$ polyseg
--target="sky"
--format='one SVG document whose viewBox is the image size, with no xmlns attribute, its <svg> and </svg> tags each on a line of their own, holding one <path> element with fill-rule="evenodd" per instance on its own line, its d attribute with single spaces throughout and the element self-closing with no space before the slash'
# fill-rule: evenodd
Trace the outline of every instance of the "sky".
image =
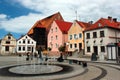
<svg viewBox="0 0 120 80">
<path fill-rule="evenodd" d="M 109 16 L 116 18 L 120 21 L 120 0 L 0 0 L 0 39 L 4 37 L 10 31 L 17 40 L 21 35 L 26 34 L 29 30 L 34 24 L 35 22 L 39 20 L 55 13 L 60 12 L 63 17 L 65 21 L 70 21 L 72 22 L 77 19 L 78 20 L 86 22 L 92 21 L 96 22 L 99 19 L 103 17 L 103 18 L 107 18 Z"/>
</svg>

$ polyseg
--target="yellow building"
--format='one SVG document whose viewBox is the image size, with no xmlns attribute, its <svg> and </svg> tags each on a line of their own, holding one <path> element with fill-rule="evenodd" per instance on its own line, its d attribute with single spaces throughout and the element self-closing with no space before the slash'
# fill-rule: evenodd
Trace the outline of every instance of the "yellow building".
<svg viewBox="0 0 120 80">
<path fill-rule="evenodd" d="M 88 23 L 83 22 L 75 20 L 70 28 L 68 32 L 68 42 L 69 44 L 68 51 L 73 51 L 78 50 L 79 52 L 84 49 L 84 36 L 83 32 L 85 29 L 85 28 L 90 26 L 90 24 Z"/>
</svg>

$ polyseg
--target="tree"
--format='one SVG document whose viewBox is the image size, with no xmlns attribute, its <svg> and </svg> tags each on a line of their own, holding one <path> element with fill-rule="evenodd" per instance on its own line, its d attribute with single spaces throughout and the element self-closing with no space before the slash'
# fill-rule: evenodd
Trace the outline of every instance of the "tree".
<svg viewBox="0 0 120 80">
<path fill-rule="evenodd" d="M 61 46 L 57 49 L 61 52 L 65 52 L 65 48 L 67 48 L 65 46 Z"/>
</svg>

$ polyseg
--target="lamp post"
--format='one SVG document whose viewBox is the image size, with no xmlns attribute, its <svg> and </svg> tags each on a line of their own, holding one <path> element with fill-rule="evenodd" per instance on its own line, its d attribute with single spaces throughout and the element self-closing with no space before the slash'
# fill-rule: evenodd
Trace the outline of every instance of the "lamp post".
<svg viewBox="0 0 120 80">
<path fill-rule="evenodd" d="M 65 51 L 67 51 L 66 55 L 66 59 L 68 54 L 69 42 L 66 42 L 66 46 L 67 50 Z"/>
</svg>

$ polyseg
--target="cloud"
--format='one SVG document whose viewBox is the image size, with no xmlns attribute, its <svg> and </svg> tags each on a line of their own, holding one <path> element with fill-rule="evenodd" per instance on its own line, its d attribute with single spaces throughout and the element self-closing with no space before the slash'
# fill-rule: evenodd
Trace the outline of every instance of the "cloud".
<svg viewBox="0 0 120 80">
<path fill-rule="evenodd" d="M 4 20 L 0 20 L 0 23 L 1 28 L 7 30 L 5 31 L 20 33 L 26 33 L 32 26 L 36 21 L 40 19 L 40 17 L 43 17 L 45 15 L 37 14 L 30 13 L 27 15 L 22 16 L 9 19 L 7 19 L 7 15 L 2 14 L 1 16 L 0 14 L 0 19 L 2 18 Z"/>
<path fill-rule="evenodd" d="M 0 20 L 3 20 L 7 18 L 7 15 L 3 14 L 0 14 Z"/>
<path fill-rule="evenodd" d="M 93 20 L 97 21 L 96 20 L 102 17 L 112 16 L 115 17 L 119 17 L 118 11 L 120 11 L 120 1 L 118 0 L 18 0 L 15 2 L 17 2 L 23 6 L 30 9 L 41 12 L 44 14 L 52 14 L 59 11 L 63 16 L 65 20 L 72 21 L 75 19 L 76 19 L 76 16 L 75 11 L 77 11 L 77 16 L 81 16 L 77 18 L 79 19 L 85 21 Z"/>
<path fill-rule="evenodd" d="M 60 12 L 65 20 L 68 21 L 72 21 L 76 19 L 76 15 L 78 20 L 85 21 L 87 22 L 91 20 L 95 21 L 102 17 L 105 17 L 110 16 L 115 17 L 119 19 L 120 4 L 119 0 L 12 0 L 14 5 L 19 4 L 26 8 L 39 12 L 40 12 L 40 14 L 36 13 L 30 13 L 27 15 L 25 15 L 13 18 L 8 19 L 9 16 L 5 15 L 7 14 L 0 14 L 0 28 L 2 28 L 6 30 L 11 32 L 22 33 L 26 33 L 32 26 L 38 20 L 42 19 L 42 18 L 50 15 L 57 12 Z M 77 10 L 77 14 L 75 13 Z"/>
</svg>

